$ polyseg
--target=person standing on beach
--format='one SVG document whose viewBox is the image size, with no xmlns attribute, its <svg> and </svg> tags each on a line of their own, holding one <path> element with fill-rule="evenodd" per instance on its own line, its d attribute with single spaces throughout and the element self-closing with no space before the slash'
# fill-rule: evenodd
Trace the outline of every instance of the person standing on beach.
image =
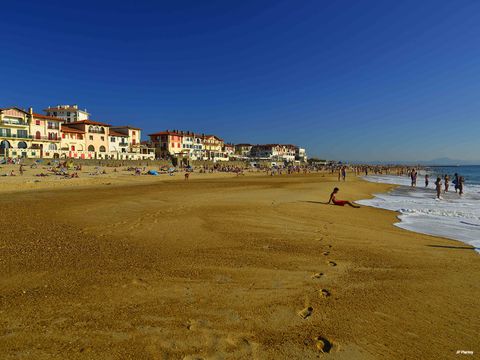
<svg viewBox="0 0 480 360">
<path fill-rule="evenodd" d="M 417 175 L 417 173 L 415 169 L 412 169 L 410 176 L 411 178 L 411 187 L 416 187 Z"/>
<path fill-rule="evenodd" d="M 425 187 L 428 187 L 429 183 L 429 176 L 427 173 L 425 176 Z"/>
<path fill-rule="evenodd" d="M 342 178 L 344 182 L 346 179 L 346 168 L 347 167 L 343 166 L 341 172 Z"/>
<path fill-rule="evenodd" d="M 458 186 L 459 194 L 462 195 L 463 193 L 464 181 L 464 177 L 462 176 L 460 177 L 459 178 L 458 182 Z"/>
<path fill-rule="evenodd" d="M 437 196 L 438 199 L 441 199 L 441 195 L 442 185 L 441 178 L 442 177 L 438 176 L 436 182 L 435 181 Z"/>
<path fill-rule="evenodd" d="M 446 174 L 445 173 L 444 179 L 445 193 L 448 192 L 449 184 L 449 176 Z"/>
<path fill-rule="evenodd" d="M 457 193 L 459 186 L 459 178 L 458 173 L 455 173 L 454 175 L 454 179 L 452 183 L 453 183 L 455 188 L 455 192 Z"/>
</svg>

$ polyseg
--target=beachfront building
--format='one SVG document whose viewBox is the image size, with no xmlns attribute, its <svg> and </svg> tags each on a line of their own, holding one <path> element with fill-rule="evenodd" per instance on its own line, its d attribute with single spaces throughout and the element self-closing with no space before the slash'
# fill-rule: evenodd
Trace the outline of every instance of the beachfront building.
<svg viewBox="0 0 480 360">
<path fill-rule="evenodd" d="M 85 146 L 85 150 L 87 151 L 86 158 L 93 159 L 106 159 L 111 158 L 108 150 L 109 144 L 108 138 L 110 125 L 108 124 L 90 120 L 83 120 L 81 121 L 73 122 L 62 125 L 72 129 L 76 129 L 84 132 Z"/>
<path fill-rule="evenodd" d="M 31 109 L 30 133 L 32 137 L 32 143 L 31 148 L 38 151 L 38 157 L 43 158 L 56 158 L 60 155 L 57 154 L 61 147 L 61 133 L 60 128 L 63 121 L 62 119 L 40 114 L 33 113 L 33 109 Z"/>
<path fill-rule="evenodd" d="M 193 158 L 194 146 L 194 136 L 193 132 L 187 131 L 179 131 L 182 136 L 182 155 L 191 159 Z"/>
<path fill-rule="evenodd" d="M 129 152 L 129 148 L 128 135 L 123 133 L 118 132 L 110 128 L 108 139 L 109 137 L 109 144 L 108 148 L 110 154 L 114 155 L 116 159 L 127 159 L 127 152 Z"/>
<path fill-rule="evenodd" d="M 60 151 L 58 152 L 58 156 L 53 157 L 68 158 L 92 159 L 96 156 L 91 152 L 89 153 L 86 149 L 85 135 L 85 131 L 81 129 L 75 127 L 71 127 L 66 124 L 62 124 L 60 129 L 61 135 L 61 140 Z"/>
<path fill-rule="evenodd" d="M 215 162 L 218 161 L 228 161 L 228 157 L 225 154 L 223 150 L 224 144 L 224 140 L 215 135 L 203 135 L 203 141 L 205 153 L 207 159 Z"/>
<path fill-rule="evenodd" d="M 139 147 L 141 143 L 141 129 L 127 125 L 128 126 L 112 126 L 111 125 L 110 130 L 127 135 L 130 148 L 129 147 L 129 152 L 135 152 L 131 150 L 135 147 Z"/>
<path fill-rule="evenodd" d="M 306 153 L 306 149 L 304 148 L 296 147 L 295 156 L 295 160 L 302 162 L 307 162 L 308 158 Z"/>
<path fill-rule="evenodd" d="M 264 144 L 262 145 L 256 145 L 252 146 L 250 153 L 250 157 L 257 159 L 266 159 L 276 161 L 293 162 L 295 159 L 296 150 L 296 146 L 288 144 L 287 145 L 281 144 Z"/>
<path fill-rule="evenodd" d="M 276 154 L 276 149 L 274 144 L 264 144 L 262 145 L 258 144 L 253 146 L 252 147 L 250 151 L 250 157 L 258 159 L 269 159 L 273 158 Z"/>
<path fill-rule="evenodd" d="M 48 117 L 49 116 L 59 118 L 64 120 L 65 123 L 70 123 L 79 121 L 88 120 L 90 115 L 86 109 L 82 110 L 78 108 L 78 105 L 64 105 L 50 106 L 46 109 L 44 111 Z"/>
<path fill-rule="evenodd" d="M 277 151 L 277 156 L 281 159 L 282 159 L 286 162 L 291 162 L 295 161 L 296 155 L 296 146 L 291 144 L 286 144 L 288 145 L 279 145 L 279 147 Z"/>
<path fill-rule="evenodd" d="M 229 159 L 233 157 L 234 157 L 235 153 L 235 147 L 233 144 L 229 143 L 225 143 L 223 147 L 223 152 L 225 156 Z"/>
<path fill-rule="evenodd" d="M 181 154 L 183 151 L 183 136 L 177 131 L 171 131 L 167 130 L 147 135 L 151 138 L 150 139 L 152 145 L 155 149 L 155 154 L 157 158 L 167 158 L 171 156 L 175 156 Z"/>
<path fill-rule="evenodd" d="M 193 137 L 193 146 L 192 159 L 197 160 L 204 160 L 206 159 L 206 155 L 203 142 L 204 135 L 198 134 L 194 134 Z"/>
<path fill-rule="evenodd" d="M 246 158 L 250 157 L 250 153 L 253 145 L 247 143 L 243 143 L 241 144 L 236 144 L 235 147 L 235 155 L 237 155 L 239 157 Z"/>
<path fill-rule="evenodd" d="M 114 158 L 124 160 L 136 160 L 155 159 L 155 149 L 141 143 L 141 130 L 142 129 L 130 126 L 110 126 L 110 135 L 109 152 Z"/>
<path fill-rule="evenodd" d="M 31 148 L 32 144 L 32 137 L 29 130 L 30 126 L 32 108 L 28 111 L 15 107 L 6 108 L 0 109 L 0 157 L 39 157 L 39 151 Z"/>
</svg>

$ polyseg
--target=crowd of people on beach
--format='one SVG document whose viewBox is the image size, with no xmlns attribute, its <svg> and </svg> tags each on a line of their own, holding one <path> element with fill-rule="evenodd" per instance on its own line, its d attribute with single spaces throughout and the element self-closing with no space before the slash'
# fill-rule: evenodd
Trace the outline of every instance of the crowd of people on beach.
<svg viewBox="0 0 480 360">
<path fill-rule="evenodd" d="M 448 193 L 450 184 L 450 178 L 448 174 L 443 174 L 443 184 L 442 181 L 442 176 L 437 176 L 436 180 L 434 184 L 435 185 L 436 195 L 437 199 L 442 199 L 441 195 L 442 193 L 442 187 L 444 193 Z M 465 180 L 463 176 L 461 176 L 457 173 L 455 173 L 453 179 L 452 184 L 454 185 L 455 193 L 457 193 L 462 196 L 464 192 L 464 184 Z M 417 180 L 418 174 L 417 170 L 413 168 L 410 172 L 411 187 L 417 187 Z M 425 174 L 425 188 L 428 188 L 430 183 L 430 178 L 429 174 Z"/>
<path fill-rule="evenodd" d="M 136 176 L 165 174 L 172 176 L 179 172 L 183 173 L 184 179 L 188 180 L 191 173 L 232 173 L 238 176 L 243 175 L 247 172 L 263 172 L 267 175 L 272 176 L 299 174 L 307 174 L 321 171 L 336 174 L 338 182 L 346 182 L 348 172 L 358 176 L 372 174 L 377 175 L 396 175 L 400 176 L 409 175 L 412 188 L 417 186 L 418 173 L 416 169 L 403 166 L 348 165 L 342 164 L 317 165 L 313 164 L 290 165 L 284 166 L 280 165 L 256 164 L 229 164 L 219 163 L 199 165 L 195 167 L 188 165 L 174 167 L 167 164 L 158 166 L 158 170 L 153 168 L 149 162 L 143 165 L 129 166 L 128 162 L 104 163 L 100 161 L 88 175 L 95 176 L 108 174 L 106 168 L 113 168 L 114 173 L 118 172 L 119 167 L 123 171 L 131 173 Z M 82 170 L 82 163 L 75 164 L 71 158 L 63 161 L 57 160 L 50 160 L 44 164 L 42 160 L 36 160 L 30 166 L 31 170 L 41 166 L 45 171 L 35 174 L 36 177 L 58 176 L 62 178 L 80 178 L 79 174 Z M 441 193 L 449 193 L 450 181 L 450 176 L 446 173 L 443 177 L 438 176 L 434 184 L 437 199 L 441 199 Z M 454 186 L 455 192 L 462 196 L 464 192 L 464 177 L 455 173 L 451 182 Z M 23 176 L 26 165 L 23 159 L 8 158 L 4 160 L 3 164 L 12 165 L 18 165 L 18 175 Z M 335 188 L 332 193 L 328 202 L 337 205 L 358 207 L 349 201 L 335 199 L 340 189 Z M 425 188 L 430 186 L 430 174 L 424 174 Z M 9 173 L 3 174 L 1 176 L 18 176 L 13 168 Z"/>
</svg>

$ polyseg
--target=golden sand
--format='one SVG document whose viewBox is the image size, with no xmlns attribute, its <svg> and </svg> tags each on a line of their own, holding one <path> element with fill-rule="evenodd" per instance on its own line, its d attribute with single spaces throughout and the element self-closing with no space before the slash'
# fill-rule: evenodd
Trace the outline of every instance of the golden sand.
<svg viewBox="0 0 480 360">
<path fill-rule="evenodd" d="M 472 248 L 460 242 L 413 233 L 395 227 L 396 213 L 365 207 L 358 209 L 323 204 L 337 181 L 325 174 L 237 177 L 229 174 L 193 174 L 188 182 L 180 176 L 137 177 L 123 173 L 90 178 L 31 181 L 33 177 L 0 178 L 1 235 L 0 240 L 0 353 L 2 359 L 311 359 L 458 359 L 457 350 L 473 351 L 478 357 L 480 326 L 480 257 Z M 350 179 L 341 185 L 338 198 L 351 200 L 369 197 L 373 193 L 387 190 L 388 186 Z"/>
</svg>

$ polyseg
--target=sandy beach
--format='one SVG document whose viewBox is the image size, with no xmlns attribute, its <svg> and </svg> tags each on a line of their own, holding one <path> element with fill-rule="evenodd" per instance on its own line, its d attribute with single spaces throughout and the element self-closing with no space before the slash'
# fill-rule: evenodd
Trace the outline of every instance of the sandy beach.
<svg viewBox="0 0 480 360">
<path fill-rule="evenodd" d="M 341 187 L 339 198 L 352 200 L 368 198 L 374 193 L 387 191 L 391 186 L 364 182 L 349 175 L 347 182 L 340 184 L 328 174 L 266 176 L 262 174 L 192 174 L 188 182 L 181 176 L 134 176 L 128 173 L 111 173 L 77 179 L 37 178 L 32 171 L 23 176 L 0 178 L 0 255 L 0 353 L 2 359 L 314 359 L 458 359 L 457 350 L 474 351 L 474 357 L 479 355 L 480 313 L 480 265 L 478 253 L 461 242 L 414 233 L 392 226 L 397 220 L 394 212 L 366 207 L 355 209 L 324 204 L 334 186 Z"/>
</svg>

